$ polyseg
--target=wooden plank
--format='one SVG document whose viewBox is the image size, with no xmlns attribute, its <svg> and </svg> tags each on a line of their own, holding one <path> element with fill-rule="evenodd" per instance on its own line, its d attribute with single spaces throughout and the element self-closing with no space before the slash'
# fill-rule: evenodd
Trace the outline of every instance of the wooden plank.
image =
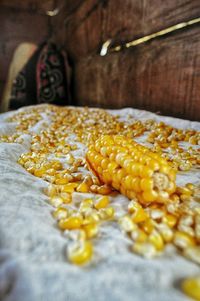
<svg viewBox="0 0 200 301">
<path fill-rule="evenodd" d="M 0 80 L 5 80 L 7 75 L 8 68 L 14 51 L 19 44 L 23 42 L 30 42 L 38 44 L 45 40 L 48 35 L 49 30 L 48 26 L 48 17 L 46 16 L 39 15 L 35 13 L 31 13 L 24 11 L 9 10 L 5 7 L 1 7 L 0 12 L 0 29 L 1 33 L 0 46 Z"/>
<path fill-rule="evenodd" d="M 102 57 L 95 55 L 80 60 L 75 67 L 74 83 L 74 94 L 78 105 L 100 106 L 106 108 L 120 108 L 128 106 L 147 110 L 155 112 L 159 112 L 164 115 L 169 115 L 194 120 L 200 120 L 200 42 L 199 27 L 197 26 L 166 37 L 139 46 L 117 53 L 110 54 L 106 57 Z"/>
<path fill-rule="evenodd" d="M 31 12 L 31 11 L 33 12 L 37 11 L 38 14 L 39 12 L 45 14 L 45 9 L 52 9 L 57 5 L 56 0 L 28 0 L 24 1 L 20 0 L 0 0 L 0 8 L 5 7 L 9 9 L 17 9 L 18 11 L 23 10 L 25 10 Z"/>
<path fill-rule="evenodd" d="M 98 52 L 103 42 L 110 38 L 116 43 L 133 40 L 134 39 L 146 35 L 164 28 L 189 19 L 194 18 L 199 16 L 200 6 L 199 0 L 175 0 L 177 1 L 171 0 L 166 1 L 160 0 L 140 0 L 118 0 L 116 4 L 116 0 L 88 0 L 80 3 L 79 8 L 68 17 L 66 27 L 66 47 L 73 59 L 77 60 L 83 56 L 87 56 L 89 54 Z M 71 9 L 69 5 L 67 9 Z"/>
<path fill-rule="evenodd" d="M 99 48 L 101 44 L 102 38 L 103 23 L 102 22 L 102 1 L 94 0 L 88 0 L 80 4 L 79 8 L 72 15 L 67 18 L 66 27 L 66 48 L 69 54 L 74 61 L 80 57 L 88 55 L 89 53 L 96 52 Z"/>
</svg>

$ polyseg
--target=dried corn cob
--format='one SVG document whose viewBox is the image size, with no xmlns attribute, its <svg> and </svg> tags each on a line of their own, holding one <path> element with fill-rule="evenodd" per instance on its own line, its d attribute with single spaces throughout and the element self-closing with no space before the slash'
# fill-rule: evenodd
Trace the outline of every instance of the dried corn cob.
<svg viewBox="0 0 200 301">
<path fill-rule="evenodd" d="M 169 199 L 171 194 L 175 192 L 176 187 L 175 183 L 176 173 L 171 167 L 166 160 L 159 155 L 153 152 L 147 148 L 135 142 L 130 138 L 126 138 L 125 136 L 117 135 L 105 135 L 97 139 L 94 144 L 90 145 L 86 156 L 88 164 L 102 182 L 111 185 L 114 189 L 118 190 L 129 198 L 131 199 L 137 196 L 138 200 L 143 203 L 160 202 L 162 203 Z"/>
</svg>

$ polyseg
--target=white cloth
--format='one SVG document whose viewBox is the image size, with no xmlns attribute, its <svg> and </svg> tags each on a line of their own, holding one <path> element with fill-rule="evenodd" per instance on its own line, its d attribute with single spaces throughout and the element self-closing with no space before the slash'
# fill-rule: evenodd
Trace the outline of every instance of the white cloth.
<svg viewBox="0 0 200 301">
<path fill-rule="evenodd" d="M 17 161 L 21 153 L 28 151 L 29 139 L 25 136 L 25 141 L 22 145 L 14 143 L 10 144 L 0 143 L 0 300 L 7 301 L 103 301 L 151 301 L 184 301 L 189 300 L 178 288 L 178 282 L 184 277 L 195 274 L 200 271 L 198 266 L 178 255 L 172 250 L 168 250 L 158 258 L 147 260 L 129 252 L 129 239 L 113 224 L 109 223 L 102 228 L 100 238 L 95 241 L 95 259 L 91 265 L 81 268 L 68 263 L 65 254 L 67 240 L 55 226 L 55 222 L 51 215 L 52 208 L 48 203 L 47 198 L 43 192 L 43 188 L 47 185 L 44 181 L 31 175 L 19 165 Z M 200 130 L 200 123 L 160 116 L 144 111 L 129 109 L 109 112 L 120 115 L 125 119 L 128 113 L 142 120 L 152 118 L 163 121 L 179 128 L 192 128 Z M 0 135 L 14 133 L 14 125 L 7 123 L 5 118 L 13 114 L 13 112 L 0 115 Z M 180 183 L 189 182 L 198 182 L 200 178 L 199 173 L 187 173 L 178 179 Z M 126 202 L 125 198 L 118 196 L 117 201 L 113 199 L 114 205 Z"/>
</svg>

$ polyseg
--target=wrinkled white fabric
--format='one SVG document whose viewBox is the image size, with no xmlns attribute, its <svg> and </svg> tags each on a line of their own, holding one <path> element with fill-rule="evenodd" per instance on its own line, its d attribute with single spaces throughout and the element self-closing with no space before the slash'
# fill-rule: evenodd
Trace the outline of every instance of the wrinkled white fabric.
<svg viewBox="0 0 200 301">
<path fill-rule="evenodd" d="M 95 248 L 95 258 L 91 265 L 81 268 L 68 263 L 65 254 L 67 240 L 55 226 L 55 222 L 51 215 L 52 208 L 49 204 L 42 188 L 46 187 L 46 182 L 26 172 L 17 162 L 20 155 L 28 150 L 30 137 L 25 135 L 23 145 L 15 144 L 0 143 L 0 300 L 7 301 L 96 301 L 147 301 L 184 301 L 189 300 L 178 288 L 179 281 L 184 277 L 199 273 L 199 267 L 193 263 L 176 254 L 174 250 L 170 248 L 160 257 L 150 260 L 145 259 L 129 252 L 129 240 L 118 228 L 115 223 L 106 223 L 101 230 L 100 237 L 94 242 Z M 123 120 L 129 113 L 138 119 L 144 120 L 149 118 L 163 121 L 176 127 L 183 128 L 191 128 L 200 130 L 200 123 L 159 116 L 149 112 L 131 109 L 125 109 L 117 111 L 109 111 L 114 114 L 120 114 Z M 14 133 L 15 125 L 6 122 L 6 118 L 14 113 L 0 114 L 0 135 Z M 190 172 L 181 175 L 178 179 L 178 183 L 199 182 L 200 176 L 198 172 Z M 119 213 L 127 199 L 119 195 L 113 202 L 113 206 L 119 209 Z M 37 126 L 34 130 L 40 130 Z"/>
</svg>

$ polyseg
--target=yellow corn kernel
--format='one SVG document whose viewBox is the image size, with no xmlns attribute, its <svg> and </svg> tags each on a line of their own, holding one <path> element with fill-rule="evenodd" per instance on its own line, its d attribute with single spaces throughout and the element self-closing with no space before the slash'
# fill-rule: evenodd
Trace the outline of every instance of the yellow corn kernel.
<svg viewBox="0 0 200 301">
<path fill-rule="evenodd" d="M 61 219 L 58 224 L 59 228 L 63 230 L 68 229 L 68 230 L 75 229 L 79 229 L 81 226 L 83 222 L 83 218 L 80 216 L 71 216 L 65 219 Z"/>
<path fill-rule="evenodd" d="M 131 168 L 131 173 L 134 177 L 138 177 L 141 173 L 142 168 L 143 168 L 142 164 L 136 162 L 138 161 L 135 159 L 136 163 L 133 164 Z"/>
<path fill-rule="evenodd" d="M 71 230 L 64 230 L 63 235 L 73 241 L 77 241 L 86 240 L 86 234 L 84 230 L 82 229 L 73 229 Z"/>
<path fill-rule="evenodd" d="M 98 214 L 99 214 L 100 219 L 104 220 L 108 220 L 113 218 L 115 213 L 115 211 L 113 207 L 106 207 L 108 208 L 103 208 L 99 210 Z"/>
<path fill-rule="evenodd" d="M 112 187 L 117 190 L 121 189 L 120 188 L 120 184 L 113 179 Z M 113 178 L 114 178 L 114 177 L 113 176 Z"/>
<path fill-rule="evenodd" d="M 118 220 L 118 221 L 121 229 L 126 232 L 131 232 L 135 230 L 136 228 L 137 230 L 137 226 L 134 223 L 130 216 L 126 215 L 122 217 Z"/>
<path fill-rule="evenodd" d="M 77 145 L 73 144 L 75 145 L 70 145 L 71 150 L 76 150 L 78 148 Z"/>
<path fill-rule="evenodd" d="M 90 241 L 86 241 L 80 240 L 82 241 L 78 241 L 68 247 L 68 257 L 69 261 L 73 263 L 73 264 L 80 265 L 84 264 L 91 260 L 93 253 L 93 247 Z"/>
<path fill-rule="evenodd" d="M 88 219 L 86 220 L 90 220 L 91 223 L 94 223 L 99 221 L 99 216 L 96 210 L 91 208 L 88 208 L 88 210 L 84 212 L 84 217 Z"/>
<path fill-rule="evenodd" d="M 177 223 L 177 217 L 171 214 L 166 214 L 163 218 L 163 220 L 162 218 L 163 223 L 167 224 L 170 228 L 173 228 Z"/>
<path fill-rule="evenodd" d="M 26 169 L 29 173 L 34 174 L 34 169 L 35 171 L 34 167 L 29 167 Z M 42 178 L 44 175 L 43 173 Z"/>
<path fill-rule="evenodd" d="M 180 196 L 180 200 L 183 202 L 188 201 L 191 199 L 191 196 L 187 194 L 181 194 Z"/>
<path fill-rule="evenodd" d="M 72 154 L 70 153 L 65 156 L 66 162 L 66 163 L 70 164 L 70 165 L 74 163 L 74 158 Z"/>
<path fill-rule="evenodd" d="M 85 215 L 86 212 L 86 215 L 88 211 L 91 212 L 92 211 L 92 207 L 90 205 L 86 204 L 85 205 L 84 203 L 80 205 L 79 210 L 81 213 Z"/>
<path fill-rule="evenodd" d="M 84 193 L 89 192 L 89 188 L 87 184 L 83 182 L 77 186 L 76 189 L 77 192 L 81 192 Z"/>
<path fill-rule="evenodd" d="M 150 212 L 150 215 L 153 220 L 161 220 L 162 219 L 164 215 L 164 211 L 160 209 L 159 208 L 155 209 L 152 208 Z"/>
<path fill-rule="evenodd" d="M 85 176 L 83 182 L 85 183 L 89 186 L 93 185 L 93 180 L 91 176 L 90 175 L 86 175 L 88 176 Z"/>
<path fill-rule="evenodd" d="M 48 185 L 49 186 L 45 189 L 45 193 L 48 195 L 46 196 L 52 197 L 56 195 L 57 193 L 56 187 L 53 185 L 52 184 Z"/>
<path fill-rule="evenodd" d="M 105 195 L 109 195 L 112 191 L 112 189 L 107 185 L 101 185 L 103 186 L 98 186 L 97 189 L 97 193 L 100 194 Z"/>
<path fill-rule="evenodd" d="M 115 174 L 116 178 L 116 181 L 120 183 L 125 176 L 126 175 L 126 171 L 123 169 L 121 168 L 117 170 Z"/>
<path fill-rule="evenodd" d="M 98 198 L 95 203 L 94 206 L 97 210 L 107 207 L 110 201 L 110 200 L 108 196 L 104 196 L 99 198 Z"/>
<path fill-rule="evenodd" d="M 79 210 L 82 212 L 89 210 L 88 209 L 93 207 L 94 203 L 92 199 L 84 199 L 80 204 Z"/>
<path fill-rule="evenodd" d="M 167 189 L 166 190 L 169 194 L 170 195 L 174 193 L 175 193 L 176 189 L 176 184 L 174 182 L 170 181 Z"/>
<path fill-rule="evenodd" d="M 87 239 L 90 239 L 97 236 L 99 229 L 98 225 L 96 224 L 98 223 L 89 223 L 84 225 L 83 226 L 83 230 L 85 231 Z"/>
<path fill-rule="evenodd" d="M 20 157 L 17 162 L 21 165 L 23 166 L 25 162 L 25 160 L 21 157 Z"/>
<path fill-rule="evenodd" d="M 83 177 L 83 175 L 79 173 L 80 174 L 77 174 L 70 177 L 72 177 L 70 181 L 71 182 L 77 182 L 82 181 Z"/>
<path fill-rule="evenodd" d="M 144 221 L 141 225 L 142 229 L 148 234 L 150 234 L 154 229 L 154 225 L 152 220 L 150 219 L 148 219 Z"/>
<path fill-rule="evenodd" d="M 198 264 L 200 264 L 200 246 L 194 246 L 186 248 L 185 248 L 183 252 L 183 254 L 185 257 Z"/>
<path fill-rule="evenodd" d="M 73 193 L 75 190 L 75 188 L 80 184 L 74 183 L 69 183 L 65 185 L 62 185 L 61 190 L 61 192 Z"/>
<path fill-rule="evenodd" d="M 133 177 L 131 184 L 131 186 L 134 192 L 138 193 L 141 192 L 140 182 L 140 178 L 138 177 L 134 178 Z M 125 185 L 125 190 L 127 188 Z"/>
<path fill-rule="evenodd" d="M 194 246 L 195 245 L 195 241 L 194 238 L 185 233 L 180 231 L 176 231 L 174 235 L 174 238 L 173 243 L 179 248 L 183 249 Z"/>
<path fill-rule="evenodd" d="M 147 166 L 144 165 L 140 172 L 140 177 L 143 178 L 151 178 L 153 175 L 153 170 Z"/>
<path fill-rule="evenodd" d="M 194 184 L 190 183 L 188 183 L 184 186 L 193 192 L 195 187 Z"/>
<path fill-rule="evenodd" d="M 135 211 L 132 215 L 131 217 L 134 223 L 138 223 L 143 222 L 149 218 L 148 214 L 147 214 L 143 208 L 140 208 L 136 210 Z"/>
<path fill-rule="evenodd" d="M 31 160 L 27 159 L 24 164 L 24 168 L 26 169 L 30 167 L 34 167 L 34 169 L 40 169 L 41 165 L 39 161 L 40 160 Z"/>
<path fill-rule="evenodd" d="M 46 169 L 41 168 L 39 169 L 35 169 L 34 171 L 34 175 L 37 177 L 42 177 L 43 175 L 46 171 Z"/>
<path fill-rule="evenodd" d="M 55 169 L 56 170 L 61 170 L 62 168 L 62 163 L 58 161 L 51 161 L 51 168 Z"/>
<path fill-rule="evenodd" d="M 55 171 L 55 170 L 51 168 L 52 169 L 47 169 L 46 172 L 46 174 L 53 176 L 54 176 L 56 172 Z"/>
<path fill-rule="evenodd" d="M 67 218 L 68 214 L 68 210 L 67 209 L 62 207 L 58 207 L 52 214 L 54 218 L 58 220 Z"/>
<path fill-rule="evenodd" d="M 55 182 L 56 185 L 61 185 L 68 184 L 68 179 L 66 178 L 58 178 L 60 179 L 56 179 Z"/>
<path fill-rule="evenodd" d="M 137 201 L 133 200 L 131 200 L 128 205 L 128 211 L 129 213 L 133 213 L 137 210 L 142 208 L 142 207 Z"/>
<path fill-rule="evenodd" d="M 123 185 L 125 189 L 130 190 L 131 190 L 132 186 L 132 182 L 134 178 L 130 175 L 126 175 L 122 180 L 121 186 L 122 185 Z"/>
<path fill-rule="evenodd" d="M 168 243 L 172 241 L 173 239 L 174 234 L 172 230 L 168 225 L 163 223 L 160 223 L 156 225 L 157 230 L 158 230 L 162 237 L 164 241 L 164 242 Z"/>
<path fill-rule="evenodd" d="M 60 194 L 60 198 L 61 196 L 63 200 L 63 203 L 68 204 L 72 202 L 72 198 L 70 193 L 65 192 L 61 192 Z"/>
<path fill-rule="evenodd" d="M 105 158 L 103 158 L 101 162 L 101 166 L 103 169 L 107 169 L 109 163 L 109 159 Z"/>
<path fill-rule="evenodd" d="M 162 237 L 159 233 L 158 231 L 154 230 L 153 230 L 149 236 L 148 238 L 149 242 L 153 244 L 155 246 L 156 250 L 161 251 L 164 247 L 164 243 Z"/>
<path fill-rule="evenodd" d="M 133 240 L 140 243 L 143 243 L 147 241 L 147 237 L 148 237 L 146 233 L 142 230 L 138 228 L 139 229 L 134 229 L 136 230 L 132 231 L 130 235 Z"/>
<path fill-rule="evenodd" d="M 118 164 L 114 162 L 111 162 L 109 163 L 107 168 L 109 173 L 112 175 L 115 173 L 115 170 L 118 166 Z"/>
<path fill-rule="evenodd" d="M 80 203 L 83 205 L 87 205 L 91 207 L 95 204 L 94 203 L 93 199 L 89 198 L 85 199 Z"/>
<path fill-rule="evenodd" d="M 182 195 L 182 194 L 190 196 L 192 195 L 192 193 L 190 189 L 186 187 L 178 187 L 176 188 L 176 192 L 178 195 Z"/>
<path fill-rule="evenodd" d="M 146 258 L 150 258 L 148 259 L 155 257 L 155 256 L 157 253 L 155 246 L 153 244 L 146 242 L 142 243 L 144 242 L 135 242 L 132 247 L 132 251 Z"/>
<path fill-rule="evenodd" d="M 167 191 L 161 191 L 160 193 L 159 191 L 157 198 L 157 202 L 162 203 L 166 203 L 169 199 L 169 195 Z"/>
<path fill-rule="evenodd" d="M 200 276 L 198 277 L 194 277 L 188 278 L 183 281 L 181 285 L 183 292 L 190 297 L 198 301 L 199 299 L 200 301 Z"/>
<path fill-rule="evenodd" d="M 143 199 L 144 202 L 146 203 L 150 203 L 156 201 L 156 200 L 158 197 L 158 193 L 154 190 L 150 191 L 144 191 L 142 195 Z"/>
<path fill-rule="evenodd" d="M 104 209 L 101 210 L 104 210 L 108 218 L 110 218 L 114 217 L 115 211 L 113 207 L 108 207 Z"/>
<path fill-rule="evenodd" d="M 154 184 L 152 179 L 150 178 L 143 178 L 140 182 L 141 188 L 143 191 L 147 191 L 151 190 L 149 191 L 153 190 L 153 188 Z"/>
<path fill-rule="evenodd" d="M 57 207 L 58 207 L 63 204 L 63 199 L 62 198 L 58 196 L 55 196 L 51 198 L 50 199 L 49 201 L 52 206 Z"/>
</svg>

